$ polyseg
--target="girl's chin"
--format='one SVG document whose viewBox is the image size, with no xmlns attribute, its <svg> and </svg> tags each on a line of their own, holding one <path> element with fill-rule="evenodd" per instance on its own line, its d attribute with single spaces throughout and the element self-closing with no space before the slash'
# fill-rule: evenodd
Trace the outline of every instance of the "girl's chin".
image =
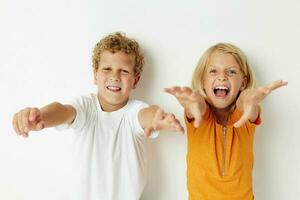
<svg viewBox="0 0 300 200">
<path fill-rule="evenodd" d="M 212 101 L 208 102 L 215 108 L 220 109 L 225 109 L 231 107 L 233 103 L 233 101 L 227 102 L 229 101 L 225 101 L 215 100 L 216 101 Z"/>
</svg>

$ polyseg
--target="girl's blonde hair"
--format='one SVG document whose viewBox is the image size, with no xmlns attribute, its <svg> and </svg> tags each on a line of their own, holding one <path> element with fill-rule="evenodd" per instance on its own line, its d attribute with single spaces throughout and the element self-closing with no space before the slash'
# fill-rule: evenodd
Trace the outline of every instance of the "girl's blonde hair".
<svg viewBox="0 0 300 200">
<path fill-rule="evenodd" d="M 247 59 L 244 53 L 237 46 L 227 43 L 219 43 L 215 45 L 214 45 L 208 49 L 206 51 L 202 56 L 199 61 L 195 70 L 194 71 L 192 81 L 192 88 L 195 90 L 199 90 L 202 95 L 206 96 L 206 95 L 203 89 L 203 77 L 208 64 L 211 58 L 211 56 L 214 52 L 218 52 L 232 55 L 238 63 L 243 74 L 247 79 L 247 84 L 245 88 L 255 88 L 256 83 L 254 74 L 248 63 Z"/>
<path fill-rule="evenodd" d="M 127 54 L 132 55 L 135 57 L 135 61 L 134 72 L 136 75 L 141 73 L 143 68 L 144 62 L 144 57 L 141 51 L 138 43 L 136 40 L 126 37 L 125 33 L 117 32 L 110 34 L 102 39 L 96 44 L 94 49 L 93 52 L 92 61 L 94 70 L 98 70 L 100 60 L 102 52 L 107 50 L 113 53 L 120 51 Z"/>
</svg>

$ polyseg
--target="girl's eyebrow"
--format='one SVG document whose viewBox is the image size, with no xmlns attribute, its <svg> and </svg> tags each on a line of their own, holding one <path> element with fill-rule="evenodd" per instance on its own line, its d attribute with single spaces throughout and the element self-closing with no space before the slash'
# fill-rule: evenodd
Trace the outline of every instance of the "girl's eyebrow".
<svg viewBox="0 0 300 200">
<path fill-rule="evenodd" d="M 240 67 L 238 66 L 228 66 L 230 67 L 225 67 L 225 69 L 229 69 L 234 68 L 240 70 Z M 216 66 L 212 65 L 208 65 L 207 68 L 219 68 Z"/>
<path fill-rule="evenodd" d="M 217 68 L 217 67 L 212 65 L 208 65 L 206 68 L 206 69 L 213 68 Z"/>
<path fill-rule="evenodd" d="M 235 69 L 236 70 L 240 70 L 241 72 L 241 68 L 236 66 L 234 66 L 226 68 L 226 70 Z"/>
</svg>

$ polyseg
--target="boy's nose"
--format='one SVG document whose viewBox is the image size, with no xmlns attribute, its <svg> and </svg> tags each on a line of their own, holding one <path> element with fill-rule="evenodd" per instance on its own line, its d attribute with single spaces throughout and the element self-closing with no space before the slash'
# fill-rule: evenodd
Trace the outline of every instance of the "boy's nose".
<svg viewBox="0 0 300 200">
<path fill-rule="evenodd" d="M 113 72 L 110 77 L 112 80 L 120 80 L 120 73 L 118 72 Z"/>
</svg>

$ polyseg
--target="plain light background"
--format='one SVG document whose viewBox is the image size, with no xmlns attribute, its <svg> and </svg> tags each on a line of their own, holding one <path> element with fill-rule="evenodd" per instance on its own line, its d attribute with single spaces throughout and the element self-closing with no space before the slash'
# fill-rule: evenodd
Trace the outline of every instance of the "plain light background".
<svg viewBox="0 0 300 200">
<path fill-rule="evenodd" d="M 139 41 L 145 53 L 146 63 L 141 81 L 133 96 L 152 104 L 156 104 L 173 113 L 183 122 L 182 109 L 173 97 L 163 92 L 163 88 L 175 85 L 185 86 L 190 85 L 192 73 L 201 54 L 210 46 L 218 42 L 230 42 L 240 47 L 246 54 L 255 72 L 260 85 L 265 84 L 277 79 L 283 79 L 289 82 L 289 86 L 273 92 L 263 103 L 263 124 L 258 127 L 255 138 L 254 192 L 257 200 L 292 200 L 300 199 L 300 135 L 299 130 L 300 96 L 299 87 L 300 59 L 299 55 L 300 39 L 300 4 L 298 0 L 266 1 L 261 0 L 247 1 L 205 1 L 201 0 L 195 1 L 154 0 L 145 2 L 136 0 L 130 1 L 118 1 L 50 0 L 46 1 L 34 0 L 0 0 L 0 89 L 1 93 L 0 116 L 0 200 L 66 200 L 71 192 L 70 187 L 71 174 L 70 149 L 73 133 L 69 131 L 59 132 L 54 129 L 48 129 L 38 133 L 32 133 L 29 138 L 24 139 L 14 134 L 11 123 L 13 114 L 24 107 L 31 106 L 40 107 L 53 101 L 65 101 L 79 95 L 97 91 L 92 80 L 91 56 L 94 45 L 102 37 L 112 32 L 122 31 Z M 182 136 L 177 133 L 162 133 L 157 139 L 148 141 L 147 146 L 149 154 L 149 181 L 142 200 L 187 200 L 186 181 L 186 135 Z"/>
</svg>

